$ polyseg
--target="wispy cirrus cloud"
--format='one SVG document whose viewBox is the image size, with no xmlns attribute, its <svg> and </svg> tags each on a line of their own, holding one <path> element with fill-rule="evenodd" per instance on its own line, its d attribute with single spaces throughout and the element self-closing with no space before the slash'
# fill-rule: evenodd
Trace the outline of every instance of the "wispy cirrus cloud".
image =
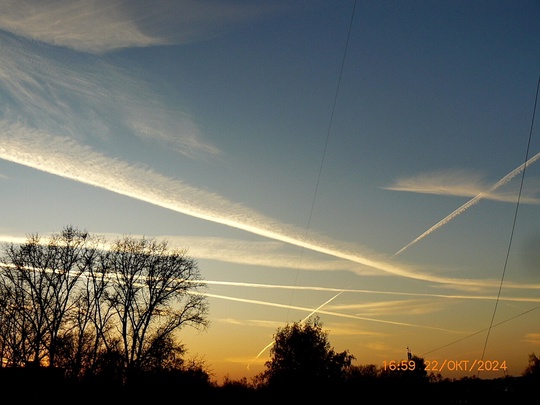
<svg viewBox="0 0 540 405">
<path fill-rule="evenodd" d="M 384 354 L 386 359 L 388 357 L 390 353 L 400 353 L 401 351 L 396 349 L 396 348 L 391 346 L 384 342 L 378 341 L 374 341 L 376 342 L 369 342 L 365 344 L 366 349 L 370 350 L 370 351 L 382 353 Z"/>
<path fill-rule="evenodd" d="M 356 272 L 365 275 L 381 275 L 381 271 L 370 271 L 370 268 L 352 263 L 346 260 L 339 259 L 309 258 L 305 256 L 300 260 L 297 254 L 284 252 L 284 243 L 279 241 L 249 241 L 209 237 L 181 237 L 172 235 L 163 237 L 173 246 L 189 246 L 190 255 L 201 258 L 248 265 L 253 265 L 274 268 L 317 271 L 336 271 L 343 270 Z"/>
<path fill-rule="evenodd" d="M 471 199 L 435 224 L 413 240 L 396 252 L 393 256 L 399 255 L 411 246 L 446 224 L 483 199 L 487 198 L 496 199 L 500 201 L 506 201 L 506 199 L 497 198 L 493 198 L 494 192 L 507 184 L 520 173 L 524 174 L 526 168 L 540 159 L 540 152 L 528 159 L 522 164 L 510 172 L 494 184 L 488 187 L 481 188 Z M 467 186 L 452 186 L 456 181 L 442 181 L 438 188 L 440 194 L 448 194 L 448 191 L 444 193 L 440 190 L 456 190 L 456 188 L 461 190 L 461 193 L 469 192 L 475 187 Z M 403 191 L 425 190 L 421 192 L 428 190 L 436 191 L 437 187 L 433 181 L 432 176 L 428 176 L 428 181 L 421 181 L 420 184 L 425 184 L 421 187 L 402 186 Z M 528 197 L 522 192 L 520 196 L 520 202 L 538 203 L 537 199 L 533 197 Z M 517 203 L 517 194 L 511 202 Z M 465 182 L 462 179 L 462 184 L 469 184 Z M 397 189 L 395 186 L 389 189 Z M 455 191 L 450 195 L 455 195 Z M 450 176 L 452 179 L 454 176 Z"/>
<path fill-rule="evenodd" d="M 365 330 L 367 329 L 361 327 L 357 324 L 352 322 L 341 322 L 339 323 L 326 323 L 325 329 L 329 331 L 333 336 L 368 336 L 372 337 L 381 336 L 385 336 L 386 334 L 382 332 L 370 330 Z"/>
<path fill-rule="evenodd" d="M 156 143 L 189 157 L 201 154 L 214 156 L 221 154 L 217 147 L 203 140 L 195 121 L 177 105 L 165 102 L 157 88 L 120 68 L 92 55 L 85 55 L 48 49 L 31 42 L 0 33 L 0 46 L 2 50 L 0 61 L 0 93 L 3 97 L 0 113 L 4 120 L 24 124 L 31 128 L 58 135 L 68 136 L 81 141 L 111 145 L 111 140 L 121 138 Z"/>
<path fill-rule="evenodd" d="M 436 330 L 455 333 L 461 333 L 459 331 L 430 326 L 392 320 L 375 318 L 331 311 L 324 310 L 320 310 L 319 313 L 338 317 L 364 321 L 400 326 L 404 326 Z M 251 304 L 274 307 L 296 310 L 302 312 L 313 312 L 312 308 L 301 306 L 297 306 L 267 301 L 248 299 L 208 293 L 201 293 L 197 292 L 192 294 L 203 295 L 207 297 Z M 272 344 L 272 343 L 261 351 L 261 353 Z"/>
<path fill-rule="evenodd" d="M 232 325 L 236 325 L 249 326 L 269 328 L 274 330 L 282 326 L 282 322 L 266 320 L 256 320 L 252 319 L 242 320 L 231 318 L 222 318 L 218 320 L 219 322 Z"/>
<path fill-rule="evenodd" d="M 399 179 L 392 185 L 383 188 L 388 190 L 447 196 L 466 197 L 475 197 L 481 193 L 483 199 L 487 199 L 497 201 L 514 203 L 518 200 L 515 192 L 503 192 L 496 190 L 504 184 L 502 184 L 494 190 L 493 185 L 488 183 L 481 174 L 464 170 L 448 170 L 422 174 L 415 176 Z M 528 195 L 522 194 L 520 202 L 524 203 L 533 204 L 540 204 L 540 198 L 532 193 Z"/>
<path fill-rule="evenodd" d="M 46 1 L 9 0 L 1 2 L 0 11 L 0 28 L 15 34 L 54 45 L 66 47 L 82 51 L 97 53 L 125 47 L 138 46 L 145 46 L 163 43 L 164 41 L 141 32 L 132 15 L 126 14 L 125 2 L 96 0 L 84 1 Z"/>
<path fill-rule="evenodd" d="M 344 260 L 315 260 L 303 258 L 301 263 L 295 264 L 297 257 L 288 256 L 280 249 L 284 243 L 273 241 L 262 242 L 230 239 L 226 238 L 181 236 L 161 236 L 157 239 L 167 241 L 171 249 L 186 249 L 189 255 L 198 259 L 206 259 L 241 264 L 256 265 L 271 268 L 290 268 L 314 271 L 327 271 L 346 270 L 365 275 L 369 275 L 369 269 L 361 266 L 355 267 L 346 267 L 355 264 Z M 328 286 L 257 283 L 244 281 L 220 280 L 202 280 L 203 284 L 254 289 L 289 290 L 338 293 L 319 307 L 327 306 L 341 294 L 366 295 L 375 295 L 393 297 L 415 297 L 419 301 L 436 298 L 441 299 L 481 301 L 491 301 L 496 300 L 512 302 L 525 302 L 540 303 L 540 297 L 517 297 L 505 295 L 499 297 L 494 293 L 490 295 L 479 295 L 474 293 L 479 287 L 471 288 L 469 294 L 428 293 L 350 288 L 346 289 Z M 27 242 L 27 237 L 13 234 L 0 234 L 0 243 L 8 243 L 20 244 Z M 508 281 L 507 288 L 522 290 L 540 290 L 540 285 L 528 283 L 522 284 Z M 119 234 L 101 234 L 96 236 L 103 237 L 103 247 L 107 249 L 113 241 L 124 236 Z M 332 308 L 347 309 L 364 308 L 367 304 L 343 304 Z M 377 306 L 390 306 L 394 303 L 404 301 L 410 302 L 414 300 L 395 300 L 373 304 Z M 450 289 L 456 289 L 456 285 L 450 285 L 438 284 L 442 287 Z M 496 283 L 485 280 L 486 286 L 496 287 Z M 42 234 L 43 241 L 47 240 L 48 234 Z M 134 237 L 145 237 L 142 235 L 130 235 Z M 313 314 L 318 311 L 314 309 Z"/>
<path fill-rule="evenodd" d="M 353 311 L 357 314 L 365 316 L 408 315 L 422 315 L 424 314 L 438 312 L 443 309 L 444 305 L 440 302 L 434 302 L 432 299 L 428 300 L 418 300 L 398 300 L 386 301 L 364 302 L 360 302 L 352 304 L 332 304 L 327 306 L 328 310 L 341 311 L 345 310 L 349 311 Z"/>
<path fill-rule="evenodd" d="M 158 0 L 150 1 L 92 0 L 5 0 L 0 3 L 0 29 L 31 39 L 84 52 L 99 54 L 125 48 L 188 43 L 209 38 L 219 34 L 230 24 L 249 20 L 274 11 L 277 7 L 274 2 L 252 3 L 236 3 L 207 0 L 182 0 L 174 1 Z"/>
<path fill-rule="evenodd" d="M 528 343 L 532 343 L 531 344 L 540 346 L 540 333 L 530 333 L 526 334 L 523 340 Z"/>
</svg>

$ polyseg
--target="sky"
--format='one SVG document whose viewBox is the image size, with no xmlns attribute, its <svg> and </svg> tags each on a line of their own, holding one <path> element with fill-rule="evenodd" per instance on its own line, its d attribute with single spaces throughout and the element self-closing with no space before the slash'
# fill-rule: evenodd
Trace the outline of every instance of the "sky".
<svg viewBox="0 0 540 405">
<path fill-rule="evenodd" d="M 128 235 L 166 240 L 171 248 L 186 248 L 206 281 L 210 324 L 207 330 L 182 329 L 180 336 L 190 356 L 205 362 L 214 380 L 250 378 L 264 370 L 276 330 L 317 315 L 335 351 L 349 350 L 358 366 L 406 359 L 407 349 L 429 362 L 430 370 L 449 378 L 475 375 L 488 379 L 505 375 L 523 373 L 531 353 L 540 354 L 540 116 L 535 118 L 540 66 L 540 1 L 318 1 L 238 1 L 0 0 L 0 242 L 19 242 L 32 232 L 45 236 L 69 225 L 112 239 Z M 466 371 L 456 367 L 458 361 L 469 362 Z"/>
</svg>

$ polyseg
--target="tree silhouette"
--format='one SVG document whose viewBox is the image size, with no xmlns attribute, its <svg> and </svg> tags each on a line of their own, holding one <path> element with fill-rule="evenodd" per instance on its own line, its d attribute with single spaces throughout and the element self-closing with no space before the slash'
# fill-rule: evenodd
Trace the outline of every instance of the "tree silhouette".
<svg viewBox="0 0 540 405">
<path fill-rule="evenodd" d="M 87 254 L 92 251 L 86 247 L 93 241 L 88 233 L 68 226 L 62 232 L 53 234 L 48 241 L 43 241 L 38 234 L 30 235 L 25 243 L 18 245 L 12 244 L 7 247 L 3 258 L 2 277 L 0 278 L 1 292 L 7 306 L 3 309 L 9 322 L 3 336 L 6 346 L 10 348 L 8 364 L 14 365 L 29 364 L 55 366 L 57 347 L 62 340 L 62 334 L 73 304 L 72 297 L 81 275 L 86 272 L 91 259 Z"/>
<path fill-rule="evenodd" d="M 523 375 L 527 378 L 539 381 L 540 379 L 540 358 L 539 358 L 534 354 L 536 353 L 532 353 L 530 354 L 529 355 L 529 360 L 528 364 L 523 373 Z"/>
<path fill-rule="evenodd" d="M 177 332 L 186 325 L 204 329 L 208 324 L 206 317 L 208 310 L 206 297 L 197 290 L 204 286 L 196 262 L 186 255 L 186 251 L 169 249 L 167 243 L 145 238 L 137 239 L 126 236 L 109 245 L 102 239 L 69 226 L 46 239 L 36 234 L 30 235 L 25 243 L 5 245 L 0 265 L 0 367 L 22 367 L 32 364 L 38 366 L 61 367 L 67 376 L 78 380 L 102 374 L 115 381 L 124 382 L 127 374 L 152 371 L 189 370 L 192 374 L 195 368 L 184 363 L 185 348 L 178 341 Z M 205 371 L 201 365 L 197 371 Z"/>
<path fill-rule="evenodd" d="M 274 344 L 270 352 L 271 360 L 265 363 L 266 370 L 258 376 L 259 385 L 279 390 L 283 389 L 288 390 L 293 388 L 299 392 L 303 392 L 311 387 L 316 387 L 320 388 L 334 386 L 344 381 L 346 372 L 351 365 L 354 356 L 345 351 L 337 354 L 328 342 L 328 332 L 322 330 L 322 325 L 318 317 L 309 319 L 306 323 L 297 322 L 278 329 L 274 337 Z"/>
<path fill-rule="evenodd" d="M 169 249 L 166 242 L 158 242 L 153 239 L 124 237 L 113 244 L 109 258 L 109 265 L 114 281 L 110 285 L 111 289 L 106 301 L 114 313 L 120 334 L 122 345 L 122 352 L 127 372 L 141 371 L 152 362 L 152 357 L 167 345 L 174 336 L 175 332 L 185 325 L 206 328 L 207 301 L 203 295 L 189 293 L 203 285 L 195 262 L 185 255 L 185 251 Z"/>
</svg>

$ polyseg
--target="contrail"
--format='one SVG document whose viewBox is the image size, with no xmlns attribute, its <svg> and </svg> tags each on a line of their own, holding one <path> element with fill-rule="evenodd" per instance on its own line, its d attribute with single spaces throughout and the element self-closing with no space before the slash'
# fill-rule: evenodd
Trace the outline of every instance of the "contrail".
<svg viewBox="0 0 540 405">
<path fill-rule="evenodd" d="M 272 242 L 241 242 L 242 248 L 238 250 L 238 242 L 227 240 L 221 243 L 219 238 L 180 238 L 172 237 L 174 242 L 171 246 L 185 246 L 188 240 L 204 244 L 206 240 L 210 239 L 212 254 L 208 256 L 205 252 L 196 248 L 196 256 L 237 263 L 248 263 L 268 266 L 272 266 L 276 261 L 266 256 L 261 260 L 254 258 L 246 260 L 245 256 L 254 251 L 266 249 Z M 317 291 L 338 293 L 343 292 L 419 296 L 449 298 L 478 299 L 491 299 L 491 297 L 449 294 L 438 294 L 416 293 L 345 288 L 274 284 L 267 284 L 232 281 L 217 281 L 206 280 L 202 282 L 209 284 L 234 286 L 252 288 L 286 289 L 293 290 Z M 20 235 L 14 235 L 0 234 L 0 242 L 19 244 L 27 242 L 27 238 Z M 506 287 L 512 289 L 540 290 L 540 284 L 506 282 Z M 489 288 L 496 288 L 499 284 L 499 280 L 480 280 L 468 279 L 469 284 Z M 321 266 L 317 267 L 317 263 L 310 262 L 305 268 L 331 271 L 345 268 L 341 265 Z M 123 236 L 119 234 L 102 234 L 104 244 L 103 248 L 107 249 L 111 246 L 107 238 L 117 239 Z M 242 256 L 239 261 L 234 259 L 235 254 L 227 253 L 224 257 L 217 252 L 226 250 L 235 252 L 237 256 Z M 285 267 L 287 260 L 281 261 L 277 260 L 281 267 Z M 171 242 L 168 236 L 162 236 L 161 238 Z M 132 235 L 138 237 L 145 237 L 142 235 Z M 274 252 L 274 246 L 269 253 Z"/>
<path fill-rule="evenodd" d="M 477 203 L 483 198 L 503 185 L 507 184 L 510 180 L 523 171 L 526 167 L 530 165 L 540 158 L 540 152 L 505 176 L 491 187 L 489 190 L 480 193 L 464 204 L 430 228 L 423 233 L 408 244 L 395 253 L 392 257 L 396 256 L 403 252 L 408 248 L 442 226 L 446 224 L 469 208 Z"/>
<path fill-rule="evenodd" d="M 312 289 L 330 291 L 337 291 L 339 292 L 313 310 L 304 318 L 299 323 L 304 322 L 316 313 L 335 314 L 335 312 L 321 311 L 321 309 L 345 292 L 355 292 L 381 294 L 400 295 L 445 298 L 462 299 L 485 300 L 496 300 L 497 296 L 477 296 L 455 295 L 420 293 L 406 293 L 369 290 L 347 289 L 340 290 L 336 289 L 319 287 L 297 287 L 297 286 L 257 284 L 240 282 L 229 282 L 209 281 L 208 284 L 214 284 L 235 285 L 252 287 L 253 286 L 264 288 L 306 289 Z M 540 302 L 540 298 L 535 298 L 505 297 L 501 299 L 506 301 L 529 302 Z M 260 356 L 274 344 L 276 340 L 273 340 L 261 350 L 247 366 L 248 371 L 252 363 L 257 360 Z M 236 300 L 244 302 L 256 303 L 264 305 L 276 305 L 276 304 L 264 302 L 234 298 Z M 224 299 L 234 299 L 232 297 L 214 296 L 215 297 Z M 299 307 L 291 306 L 283 306 L 289 309 L 299 309 Z M 348 317 L 348 315 L 341 314 L 337 316 L 344 316 Z"/>
<path fill-rule="evenodd" d="M 191 216 L 210 221 L 297 246 L 350 261 L 397 276 L 437 283 L 479 286 L 485 286 L 485 282 L 476 280 L 455 279 L 417 272 L 381 260 L 371 259 L 356 252 L 335 247 L 332 243 L 306 239 L 300 230 L 281 224 L 241 205 L 233 203 L 218 195 L 196 188 L 143 167 L 137 167 L 122 161 L 108 157 L 70 138 L 54 136 L 44 132 L 26 127 L 21 124 L 10 124 L 5 121 L 0 121 L 0 130 L 5 135 L 1 136 L 0 158 L 39 170 L 100 188 Z"/>
<path fill-rule="evenodd" d="M 307 312 L 311 314 L 317 312 L 328 315 L 358 320 L 402 326 L 421 328 L 446 332 L 459 333 L 454 330 L 410 323 L 386 320 L 360 316 L 331 311 L 317 311 L 312 308 L 277 303 L 273 302 L 248 299 L 233 297 L 201 292 L 189 292 L 190 294 L 199 295 L 203 295 L 207 297 L 229 300 L 239 302 L 255 304 L 296 310 Z"/>
<path fill-rule="evenodd" d="M 270 284 L 230 281 L 212 280 L 203 280 L 181 280 L 187 283 L 241 287 L 252 288 L 276 289 L 327 292 L 338 292 L 336 294 L 313 311 L 305 318 L 301 322 L 306 320 L 336 298 L 343 293 L 371 294 L 401 296 L 432 298 L 459 299 L 470 300 L 496 300 L 497 296 L 483 295 L 469 295 L 447 294 L 421 293 L 359 289 L 347 289 L 327 287 L 290 285 L 278 284 Z M 497 299 L 501 300 L 515 302 L 540 302 L 540 298 L 512 297 L 505 296 Z M 533 289 L 540 290 L 540 284 L 520 284 L 510 283 L 508 288 L 523 289 Z M 14 237 L 0 236 L 0 242 L 17 243 L 25 243 L 27 240 L 21 237 Z M 13 266 L 7 263 L 0 262 L 0 267 L 6 267 Z"/>
<path fill-rule="evenodd" d="M 378 294 L 385 295 L 409 296 L 418 297 L 442 298 L 461 299 L 484 300 L 493 300 L 497 299 L 496 295 L 491 296 L 487 295 L 467 295 L 447 294 L 419 293 L 358 289 L 346 289 L 327 287 L 289 285 L 252 283 L 244 282 L 224 281 L 198 280 L 193 282 L 211 285 L 215 285 L 234 286 L 252 288 L 281 289 L 297 290 L 308 291 L 337 292 L 335 296 L 320 306 L 320 308 L 340 295 L 345 292 L 352 293 Z M 528 302 L 540 302 L 540 298 L 504 297 L 500 297 L 501 300 Z M 530 289 L 540 289 L 540 284 L 513 284 L 511 288 Z M 492 287 L 496 287 L 496 282 L 494 282 Z"/>
<path fill-rule="evenodd" d="M 490 193 L 509 182 L 513 178 L 524 170 L 530 165 L 540 158 L 540 152 L 509 173 L 492 186 L 489 190 L 480 193 L 464 204 L 430 228 L 391 256 L 394 257 L 405 251 L 408 248 L 434 231 L 446 224 L 472 206 L 479 202 L 483 198 Z M 336 294 L 332 299 L 340 295 L 344 290 Z M 324 303 L 318 308 L 322 308 L 327 303 Z"/>
<path fill-rule="evenodd" d="M 189 294 L 200 295 L 204 295 L 205 297 L 216 298 L 231 301 L 242 302 L 248 304 L 254 304 L 280 308 L 292 309 L 300 311 L 309 312 L 311 315 L 317 312 L 322 314 L 335 316 L 343 318 L 356 319 L 356 320 L 383 323 L 399 326 L 408 326 L 416 328 L 421 328 L 441 331 L 459 333 L 454 330 L 442 328 L 438 328 L 433 326 L 419 325 L 412 323 L 393 321 L 388 320 L 348 314 L 345 314 L 341 312 L 327 311 L 317 311 L 312 308 L 298 306 L 285 304 L 280 304 L 276 302 L 255 300 L 251 299 L 232 297 L 225 295 L 214 294 L 201 292 L 189 292 Z M 330 301 L 335 298 L 334 296 Z"/>
<path fill-rule="evenodd" d="M 309 319 L 312 315 L 316 313 L 323 307 L 339 296 L 339 295 L 344 292 L 342 291 L 332 297 L 328 300 L 326 301 L 314 310 L 308 315 L 300 321 L 300 324 L 304 323 L 307 319 Z M 255 357 L 253 361 L 257 360 L 261 355 L 275 343 L 275 340 L 272 340 L 269 344 L 264 347 Z M 247 366 L 248 371 L 250 368 L 251 363 L 250 362 Z"/>
</svg>

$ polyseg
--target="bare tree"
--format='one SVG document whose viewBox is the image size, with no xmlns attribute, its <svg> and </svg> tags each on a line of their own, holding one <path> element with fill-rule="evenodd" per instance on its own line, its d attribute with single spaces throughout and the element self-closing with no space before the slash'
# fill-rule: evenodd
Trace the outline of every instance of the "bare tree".
<svg viewBox="0 0 540 405">
<path fill-rule="evenodd" d="M 37 234 L 30 235 L 24 244 L 6 244 L 0 266 L 0 358 L 2 365 L 19 366 L 31 364 L 63 367 L 71 378 L 100 375 L 112 377 L 115 381 L 124 381 L 126 372 L 174 370 L 184 368 L 184 347 L 177 339 L 177 332 L 184 326 L 206 329 L 208 306 L 206 298 L 199 290 L 204 284 L 195 261 L 186 256 L 186 250 L 171 250 L 165 241 L 159 242 L 152 239 L 125 237 L 118 240 L 109 247 L 103 239 L 68 226 L 63 230 L 45 239 Z"/>
<path fill-rule="evenodd" d="M 196 290 L 204 285 L 194 260 L 186 256 L 186 250 L 169 250 L 167 242 L 159 242 L 147 238 L 137 239 L 130 237 L 125 237 L 113 243 L 109 258 L 109 264 L 112 280 L 107 300 L 115 315 L 114 321 L 121 336 L 124 364 L 127 371 L 139 371 L 158 350 L 157 346 L 169 341 L 179 329 L 187 325 L 204 329 L 207 325 L 206 317 L 208 310 L 206 298 Z"/>
<path fill-rule="evenodd" d="M 91 238 L 87 232 L 68 226 L 62 232 L 53 234 L 46 242 L 37 234 L 30 235 L 22 245 L 11 244 L 6 249 L 2 269 L 4 292 L 19 311 L 21 338 L 25 340 L 23 346 L 29 345 L 31 354 L 24 360 L 38 365 L 43 363 L 51 366 L 55 365 L 56 346 L 71 303 L 72 293 L 80 277 L 87 269 L 88 263 L 85 259 L 86 247 Z"/>
<path fill-rule="evenodd" d="M 32 354 L 29 343 L 34 340 L 32 337 L 32 326 L 26 314 L 26 309 L 30 308 L 29 299 L 24 293 L 19 283 L 20 279 L 13 280 L 18 284 L 11 283 L 1 276 L 0 281 L 0 348 L 1 352 L 0 365 L 10 367 L 24 365 L 30 358 Z"/>
<path fill-rule="evenodd" d="M 83 253 L 82 259 L 85 263 L 85 272 L 79 279 L 78 288 L 72 292 L 73 297 L 71 307 L 60 343 L 62 344 L 62 357 L 60 366 L 64 367 L 72 377 L 79 377 L 87 373 L 92 374 L 98 357 L 101 352 L 105 351 L 108 343 L 107 332 L 113 328 L 110 323 L 111 315 L 105 304 L 105 297 L 110 279 L 109 270 L 107 266 L 108 254 L 103 238 L 93 237 L 91 242 L 86 247 Z"/>
</svg>

